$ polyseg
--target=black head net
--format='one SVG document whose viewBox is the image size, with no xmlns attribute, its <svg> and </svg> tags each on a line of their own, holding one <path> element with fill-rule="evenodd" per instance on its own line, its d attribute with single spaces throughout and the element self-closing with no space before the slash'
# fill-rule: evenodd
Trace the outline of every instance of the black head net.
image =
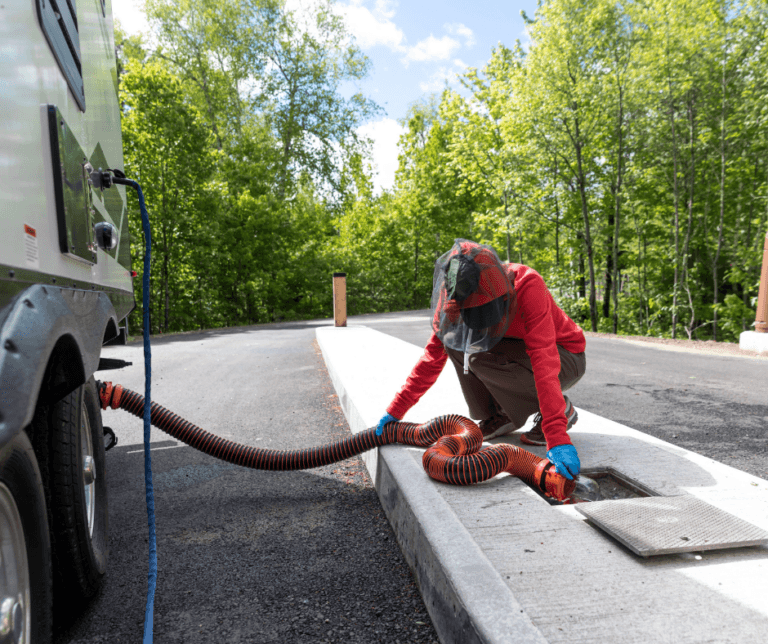
<svg viewBox="0 0 768 644">
<path fill-rule="evenodd" d="M 451 249 L 436 261 L 432 292 L 433 329 L 445 346 L 464 353 L 464 371 L 468 372 L 468 359 L 471 354 L 490 350 L 503 338 L 516 311 L 516 296 L 514 286 L 495 251 L 491 247 L 458 238 Z"/>
</svg>

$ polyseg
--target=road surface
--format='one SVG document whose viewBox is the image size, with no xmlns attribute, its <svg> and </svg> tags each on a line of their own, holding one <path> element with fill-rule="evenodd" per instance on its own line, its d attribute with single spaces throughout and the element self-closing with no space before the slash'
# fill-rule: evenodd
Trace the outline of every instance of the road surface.
<svg viewBox="0 0 768 644">
<path fill-rule="evenodd" d="M 341 642 L 346 644 L 437 642 L 436 634 L 359 458 L 307 472 L 260 472 L 227 465 L 204 455 L 153 429 L 152 459 L 156 498 L 159 574 L 155 612 L 156 643 L 288 643 Z M 314 339 L 315 326 L 329 324 L 328 320 L 268 325 L 170 336 L 153 340 L 153 399 L 209 431 L 243 443 L 276 449 L 295 449 L 324 443 L 349 433 Z M 768 479 L 768 365 L 766 360 L 678 352 L 592 336 L 587 341 L 587 374 L 570 393 L 575 405 Z M 147 577 L 147 522 L 144 496 L 141 422 L 123 411 L 106 411 L 103 422 L 116 431 L 120 443 L 107 454 L 110 501 L 110 565 L 104 590 L 88 609 L 58 630 L 56 644 L 138 642 L 142 633 Z M 430 336 L 427 311 L 350 317 L 349 325 L 364 324 L 422 347 Z M 111 380 L 143 393 L 143 351 L 140 343 L 105 349 L 104 356 L 133 361 L 133 367 L 96 374 L 99 380 Z"/>
</svg>

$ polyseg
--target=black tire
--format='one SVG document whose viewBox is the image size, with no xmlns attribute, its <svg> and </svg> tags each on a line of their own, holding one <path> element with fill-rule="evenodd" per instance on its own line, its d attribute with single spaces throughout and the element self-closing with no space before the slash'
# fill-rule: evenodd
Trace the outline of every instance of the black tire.
<svg viewBox="0 0 768 644">
<path fill-rule="evenodd" d="M 54 606 L 57 615 L 72 615 L 80 612 L 82 605 L 96 595 L 102 586 L 107 566 L 108 550 L 108 514 L 105 453 L 101 412 L 95 381 L 92 377 L 87 383 L 50 407 L 45 415 L 45 427 L 36 427 L 37 443 L 48 505 L 54 570 Z M 84 451 L 90 454 L 95 471 L 95 481 L 87 483 L 84 475 L 85 457 Z"/>
<path fill-rule="evenodd" d="M 0 603 L 4 604 L 9 599 L 14 603 L 20 594 L 24 597 L 11 611 L 15 618 L 13 626 L 17 634 L 22 629 L 23 641 L 35 644 L 47 644 L 52 638 L 52 581 L 51 552 L 43 482 L 30 440 L 22 430 L 0 451 L 0 538 L 3 543 L 3 561 L 0 567 Z M 20 587 L 26 587 L 26 592 L 19 592 Z M 15 538 L 19 533 L 23 535 L 22 539 Z M 16 585 L 15 592 L 9 585 Z M 23 540 L 24 548 L 18 547 Z M 10 561 L 7 552 L 11 552 Z"/>
</svg>

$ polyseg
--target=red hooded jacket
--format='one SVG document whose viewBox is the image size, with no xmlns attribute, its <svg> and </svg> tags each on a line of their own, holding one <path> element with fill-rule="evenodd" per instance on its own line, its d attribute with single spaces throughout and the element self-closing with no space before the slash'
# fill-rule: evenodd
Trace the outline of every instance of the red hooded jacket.
<svg viewBox="0 0 768 644">
<path fill-rule="evenodd" d="M 582 329 L 558 307 L 539 273 L 528 266 L 510 263 L 504 265 L 517 293 L 517 311 L 504 337 L 523 339 L 531 361 L 542 417 L 542 428 L 547 441 L 547 449 L 571 442 L 566 430 L 565 403 L 559 382 L 560 360 L 557 344 L 573 354 L 583 353 L 587 344 Z M 407 412 L 436 381 L 449 358 L 440 339 L 433 333 L 425 348 L 424 353 L 414 367 L 406 382 L 387 409 L 387 413 L 401 420 Z"/>
</svg>

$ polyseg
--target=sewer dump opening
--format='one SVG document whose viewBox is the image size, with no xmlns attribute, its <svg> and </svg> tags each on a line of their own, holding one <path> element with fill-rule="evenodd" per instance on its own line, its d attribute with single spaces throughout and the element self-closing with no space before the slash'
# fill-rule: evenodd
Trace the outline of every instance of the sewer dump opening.
<svg viewBox="0 0 768 644">
<path fill-rule="evenodd" d="M 582 470 L 582 477 L 593 480 L 599 489 L 599 498 L 581 498 L 578 502 L 586 502 L 600 500 L 614 500 L 658 496 L 660 495 L 650 488 L 611 468 L 589 469 Z M 578 497 L 578 489 L 574 496 Z"/>
<path fill-rule="evenodd" d="M 577 482 L 577 488 L 568 500 L 560 501 L 546 496 L 532 484 L 528 486 L 551 505 L 557 505 L 581 503 L 586 503 L 595 501 L 616 500 L 660 496 L 657 492 L 612 468 L 589 468 L 582 470 Z"/>
</svg>

